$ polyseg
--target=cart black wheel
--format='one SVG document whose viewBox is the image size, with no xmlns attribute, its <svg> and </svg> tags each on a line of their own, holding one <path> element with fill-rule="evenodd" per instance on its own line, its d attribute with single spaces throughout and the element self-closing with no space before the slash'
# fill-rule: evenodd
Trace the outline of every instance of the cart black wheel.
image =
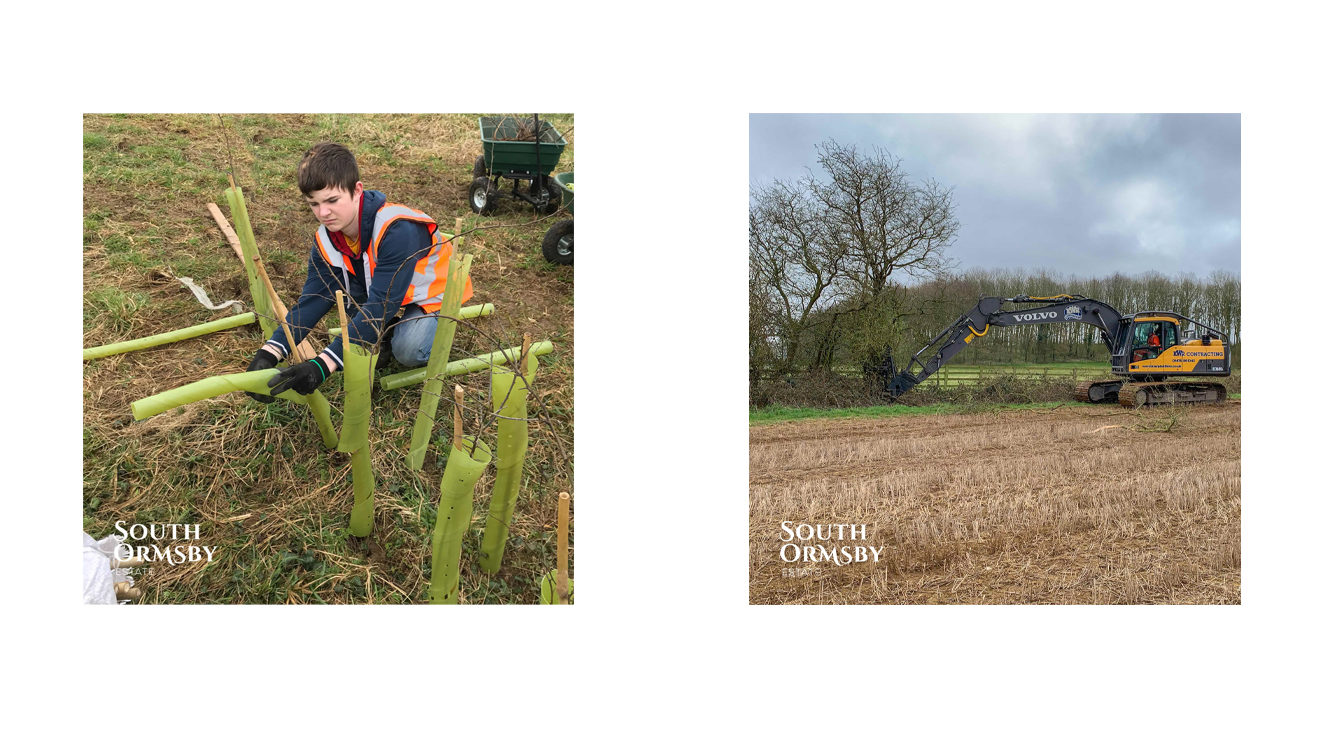
<svg viewBox="0 0 1320 748">
<path fill-rule="evenodd" d="M 491 185 L 490 180 L 485 177 L 480 177 L 473 180 L 469 188 L 469 202 L 471 210 L 480 215 L 488 215 L 494 212 L 497 206 L 497 192 Z"/>
<path fill-rule="evenodd" d="M 573 219 L 568 219 L 554 224 L 545 234 L 542 244 L 543 257 L 548 261 L 555 264 L 568 265 L 573 265 Z"/>
<path fill-rule="evenodd" d="M 562 190 L 552 177 L 546 176 L 544 180 L 544 190 L 539 194 L 534 180 L 529 182 L 528 194 L 535 201 L 543 197 L 549 198 L 544 207 L 536 209 L 539 214 L 548 215 L 555 212 L 559 209 L 562 199 Z"/>
<path fill-rule="evenodd" d="M 474 178 L 487 176 L 487 172 L 484 154 L 479 156 L 475 159 L 472 175 Z"/>
</svg>

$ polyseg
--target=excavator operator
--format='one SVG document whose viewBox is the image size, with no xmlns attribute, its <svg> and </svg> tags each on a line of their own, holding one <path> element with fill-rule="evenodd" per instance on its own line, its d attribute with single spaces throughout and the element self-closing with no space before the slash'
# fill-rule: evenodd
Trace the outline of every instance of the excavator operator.
<svg viewBox="0 0 1320 748">
<path fill-rule="evenodd" d="M 1133 361 L 1152 359 L 1158 356 L 1160 351 L 1160 339 L 1158 333 L 1158 324 L 1152 324 L 1150 326 L 1142 348 L 1135 349 L 1133 353 Z"/>
</svg>

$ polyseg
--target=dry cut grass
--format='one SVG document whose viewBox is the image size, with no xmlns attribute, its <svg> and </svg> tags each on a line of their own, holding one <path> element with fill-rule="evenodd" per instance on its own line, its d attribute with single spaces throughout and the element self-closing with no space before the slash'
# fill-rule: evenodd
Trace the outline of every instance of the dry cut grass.
<svg viewBox="0 0 1320 748">
<path fill-rule="evenodd" d="M 457 359 L 519 344 L 524 333 L 553 342 L 556 351 L 542 359 L 529 406 L 529 445 L 516 509 L 501 571 L 488 575 L 473 562 L 486 524 L 494 465 L 476 487 L 477 503 L 465 543 L 460 600 L 467 603 L 537 603 L 540 575 L 556 567 L 557 494 L 573 488 L 573 269 L 543 262 L 540 238 L 563 215 L 541 216 L 512 200 L 493 217 L 471 214 L 466 199 L 473 161 L 482 149 L 475 115 L 186 115 L 87 115 L 84 120 L 83 347 L 163 333 L 229 315 L 204 309 L 175 278 L 190 276 L 215 300 L 250 300 L 245 271 L 204 206 L 215 201 L 229 214 L 223 195 L 230 168 L 244 192 L 254 232 L 277 293 L 291 306 L 302 289 L 315 223 L 295 185 L 296 166 L 308 145 L 327 139 L 353 148 L 367 187 L 434 216 L 446 231 L 462 217 L 464 251 L 473 255 L 474 303 L 493 302 L 496 314 L 460 325 L 450 357 Z M 305 408 L 282 401 L 264 406 L 237 392 L 133 423 L 132 401 L 220 373 L 244 371 L 264 337 L 251 325 L 160 347 L 83 363 L 83 530 L 99 538 L 130 524 L 197 524 L 202 544 L 216 547 L 214 561 L 204 564 L 150 564 L 135 573 L 146 604 L 421 603 L 427 600 L 431 538 L 453 408 L 447 400 L 438 410 L 432 449 L 421 472 L 404 465 L 421 395 L 419 386 L 373 394 L 371 432 L 376 524 L 366 548 L 349 539 L 346 526 L 353 499 L 346 456 L 326 448 Z M 493 445 L 496 435 L 488 407 L 489 371 L 447 380 L 468 390 L 467 429 Z M 558 168 L 572 170 L 572 115 L 546 115 L 570 141 Z M 323 384 L 337 426 L 342 420 L 342 376 Z M 309 337 L 316 350 L 331 342 L 325 327 L 339 324 L 333 311 Z M 397 361 L 380 373 L 400 371 Z"/>
<path fill-rule="evenodd" d="M 752 428 L 750 458 L 750 600 L 754 603 L 1072 603 L 1240 603 L 1240 404 L 1129 412 L 1116 406 L 847 421 L 800 421 Z M 780 558 L 782 523 L 866 525 L 866 541 L 825 541 L 824 546 L 884 545 L 878 564 L 786 563 Z"/>
</svg>

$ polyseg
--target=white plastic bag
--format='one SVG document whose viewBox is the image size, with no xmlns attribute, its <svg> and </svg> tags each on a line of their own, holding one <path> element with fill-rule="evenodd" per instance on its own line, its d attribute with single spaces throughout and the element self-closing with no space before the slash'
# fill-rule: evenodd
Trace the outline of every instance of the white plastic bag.
<svg viewBox="0 0 1320 748">
<path fill-rule="evenodd" d="M 97 541 L 84 532 L 83 537 L 83 563 L 84 583 L 83 598 L 85 604 L 116 604 L 117 600 L 114 587 L 116 583 L 128 582 L 131 586 L 133 582 L 126 569 L 120 568 L 113 562 L 115 549 L 125 538 L 113 534 Z"/>
</svg>

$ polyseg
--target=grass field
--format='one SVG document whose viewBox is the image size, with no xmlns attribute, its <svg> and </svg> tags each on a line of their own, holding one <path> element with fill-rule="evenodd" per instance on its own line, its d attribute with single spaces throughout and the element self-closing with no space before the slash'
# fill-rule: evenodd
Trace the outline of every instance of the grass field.
<svg viewBox="0 0 1320 748">
<path fill-rule="evenodd" d="M 920 384 L 918 388 L 943 387 L 981 384 L 1003 377 L 1030 378 L 1064 378 L 1075 382 L 1110 377 L 1110 365 L 1106 362 L 1069 362 L 1065 363 L 1002 365 L 966 365 L 948 364 Z M 1240 379 L 1241 371 L 1235 361 L 1234 372 Z"/>
<path fill-rule="evenodd" d="M 947 364 L 918 386 L 922 387 L 945 386 L 964 384 L 974 384 L 998 377 L 1008 376 L 1023 377 L 1056 377 L 1069 378 L 1076 381 L 1107 376 L 1110 369 L 1106 361 L 1041 364 L 995 365 Z"/>
<path fill-rule="evenodd" d="M 938 603 L 1240 603 L 1240 404 L 1129 410 L 1117 406 L 1002 408 L 978 413 L 798 420 L 752 425 L 750 441 L 749 598 L 752 603 L 789 604 Z M 784 562 L 784 523 L 866 525 L 866 545 L 883 548 L 878 561 L 837 565 L 830 561 Z"/>
<path fill-rule="evenodd" d="M 497 214 L 480 218 L 469 211 L 466 197 L 473 161 L 481 151 L 476 115 L 262 115 L 88 115 L 84 116 L 83 347 L 157 334 L 228 315 L 206 310 L 174 277 L 192 277 L 214 301 L 250 298 L 243 269 L 205 208 L 211 201 L 228 213 L 223 194 L 230 170 L 244 192 L 256 237 L 278 295 L 292 306 L 303 284 L 314 221 L 295 186 L 294 172 L 305 148 L 321 140 L 341 141 L 355 151 L 366 187 L 434 216 L 446 232 L 462 216 L 465 251 L 474 255 L 472 302 L 493 302 L 495 315 L 460 326 L 452 359 L 518 344 L 524 332 L 554 342 L 555 352 L 543 358 L 531 402 L 530 449 L 502 572 L 487 576 L 472 563 L 495 468 L 477 486 L 475 516 L 464 546 L 463 603 L 536 603 L 538 577 L 555 566 L 555 496 L 573 486 L 573 269 L 545 263 L 539 241 L 551 224 L 567 215 L 536 216 L 529 205 L 506 198 Z M 403 464 L 421 387 L 375 393 L 371 441 L 376 485 L 376 527 L 365 549 L 349 543 L 345 527 L 352 498 L 347 457 L 325 449 L 305 408 L 283 401 L 263 406 L 236 392 L 134 424 L 129 408 L 131 401 L 219 373 L 243 371 L 263 339 L 254 325 L 162 347 L 83 363 L 83 529 L 99 539 L 119 522 L 199 524 L 201 543 L 218 547 L 212 564 L 153 564 L 137 574 L 147 603 L 424 603 L 440 474 L 435 448 L 452 430 L 451 408 L 442 402 L 429 463 L 416 474 Z M 544 114 L 569 141 L 556 171 L 573 170 L 573 115 Z M 461 377 L 471 408 L 489 389 L 483 374 Z M 320 388 L 330 400 L 337 424 L 342 397 L 339 375 Z M 317 350 L 327 344 L 326 319 L 310 339 Z M 493 427 L 482 437 L 494 444 Z"/>
<path fill-rule="evenodd" d="M 943 367 L 892 403 L 881 385 L 843 368 L 831 371 L 806 371 L 785 375 L 753 377 L 749 391 L 752 420 L 782 420 L 786 413 L 812 413 L 830 417 L 839 412 L 879 415 L 908 412 L 904 408 L 937 406 L 926 412 L 965 412 L 1006 404 L 1022 405 L 1071 401 L 1078 382 L 1113 378 L 1109 366 L 1101 362 L 1058 362 L 1049 364 L 950 364 Z M 1231 398 L 1240 393 L 1242 374 L 1236 361 L 1232 375 L 1215 380 L 1224 384 Z"/>
<path fill-rule="evenodd" d="M 1088 407 L 1080 402 L 1056 401 L 1058 402 L 995 405 L 939 403 L 930 405 L 910 406 L 896 404 L 832 409 L 773 406 L 749 411 L 749 420 L 752 425 L 787 421 L 823 418 L 830 419 L 865 417 L 873 418 L 982 412 L 990 410 L 1010 410 L 1027 408 Z"/>
<path fill-rule="evenodd" d="M 1005 403 L 995 404 L 982 402 L 968 403 L 941 403 L 911 406 L 897 404 L 832 409 L 822 408 L 773 406 L 749 409 L 749 422 L 753 425 L 787 421 L 824 418 L 831 419 L 866 417 L 889 417 L 946 414 L 965 414 L 1011 410 L 1075 407 L 1088 408 L 1092 405 L 1075 401 L 1054 401 L 1023 403 Z M 1236 401 L 1241 399 L 1241 393 L 1230 393 L 1227 399 Z"/>
</svg>

